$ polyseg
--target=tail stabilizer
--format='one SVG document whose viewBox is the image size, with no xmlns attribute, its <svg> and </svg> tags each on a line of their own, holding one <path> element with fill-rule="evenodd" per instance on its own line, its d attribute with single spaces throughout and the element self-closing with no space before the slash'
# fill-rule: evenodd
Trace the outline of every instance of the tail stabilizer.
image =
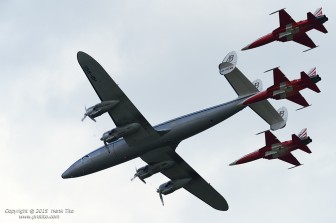
<svg viewBox="0 0 336 223">
<path fill-rule="evenodd" d="M 328 31 L 323 24 L 318 24 L 313 28 L 323 33 L 328 33 Z"/>
<path fill-rule="evenodd" d="M 312 153 L 310 149 L 305 145 L 304 145 L 302 141 L 297 135 L 293 134 L 292 135 L 292 142 L 301 150 L 307 153 Z M 309 137 L 305 138 L 308 139 L 308 138 Z"/>
<path fill-rule="evenodd" d="M 308 76 L 303 70 L 301 73 L 301 80 L 306 81 L 307 85 L 307 87 L 313 91 L 317 92 L 318 94 L 320 91 L 320 90 L 316 84 L 310 79 L 313 78 L 314 78 L 314 76 Z M 316 76 L 316 71 L 317 70 L 313 71 L 313 73 L 315 72 L 315 78 L 317 75 Z"/>
<path fill-rule="evenodd" d="M 221 75 L 225 76 L 225 77 L 228 81 L 239 97 L 243 97 L 249 95 L 251 95 L 258 92 L 258 89 L 244 76 L 236 66 L 237 60 L 237 56 L 236 52 L 233 51 L 228 54 L 227 55 L 219 66 L 219 70 Z"/>
<path fill-rule="evenodd" d="M 237 94 L 239 98 L 246 98 L 255 94 L 259 92 L 255 85 L 249 81 L 243 73 L 236 67 L 237 59 L 237 54 L 233 51 L 226 56 L 223 61 L 219 66 L 220 74 L 226 78 Z M 276 130 L 285 127 L 286 121 L 282 117 L 268 101 L 264 100 L 265 101 L 259 101 L 248 106 L 253 110 L 270 125 L 271 130 Z M 286 112 L 287 115 L 287 109 Z"/>
</svg>

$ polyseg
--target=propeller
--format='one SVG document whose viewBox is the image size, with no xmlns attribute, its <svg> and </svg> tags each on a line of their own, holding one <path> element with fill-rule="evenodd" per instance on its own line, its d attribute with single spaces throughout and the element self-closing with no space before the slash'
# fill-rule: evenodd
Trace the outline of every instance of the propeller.
<svg viewBox="0 0 336 223">
<path fill-rule="evenodd" d="M 131 178 L 131 182 L 132 181 L 137 177 L 138 177 L 137 172 L 138 171 L 135 165 L 136 174 L 135 172 L 134 176 Z"/>
<path fill-rule="evenodd" d="M 146 181 L 140 177 L 139 177 L 137 168 L 135 167 L 136 172 L 132 178 L 131 181 L 132 181 L 137 177 L 143 182 L 146 184 Z"/>
<path fill-rule="evenodd" d="M 85 105 L 85 112 L 84 117 L 80 120 L 83 122 L 87 116 L 87 110 Z"/>
<path fill-rule="evenodd" d="M 97 121 L 88 114 L 88 110 L 85 105 L 85 112 L 84 117 L 80 120 L 83 122 L 88 115 L 89 117 L 89 118 L 95 122 Z"/>
<path fill-rule="evenodd" d="M 160 189 L 157 189 L 157 191 L 159 194 L 160 199 L 163 206 L 164 206 L 164 203 L 162 194 Z"/>
</svg>

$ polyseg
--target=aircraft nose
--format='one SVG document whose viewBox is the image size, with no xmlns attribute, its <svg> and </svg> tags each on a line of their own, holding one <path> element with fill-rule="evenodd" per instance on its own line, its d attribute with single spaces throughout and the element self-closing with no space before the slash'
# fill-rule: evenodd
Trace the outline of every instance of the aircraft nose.
<svg viewBox="0 0 336 223">
<path fill-rule="evenodd" d="M 64 179 L 71 178 L 70 170 L 69 169 L 71 168 L 67 169 L 62 175 L 63 180 Z"/>
<path fill-rule="evenodd" d="M 250 44 L 241 49 L 243 51 L 248 50 L 250 46 Z"/>
</svg>

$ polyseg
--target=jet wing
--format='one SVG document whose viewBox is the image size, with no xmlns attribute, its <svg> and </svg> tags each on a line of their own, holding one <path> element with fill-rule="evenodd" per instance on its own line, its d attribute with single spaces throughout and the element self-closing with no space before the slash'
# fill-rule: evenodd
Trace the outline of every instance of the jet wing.
<svg viewBox="0 0 336 223">
<path fill-rule="evenodd" d="M 292 40 L 298 43 L 306 46 L 310 48 L 315 48 L 316 46 L 315 44 L 306 33 L 301 34 L 300 36 L 292 38 L 294 39 Z"/>
<path fill-rule="evenodd" d="M 272 145 L 274 144 L 281 143 L 274 134 L 272 134 L 269 130 L 265 132 L 265 138 L 266 146 Z"/>
<path fill-rule="evenodd" d="M 305 99 L 299 92 L 298 93 L 292 96 L 287 97 L 285 98 L 293 102 L 305 107 L 309 106 L 308 102 Z"/>
<path fill-rule="evenodd" d="M 141 126 L 139 130 L 132 134 L 128 136 L 123 136 L 127 144 L 132 145 L 136 144 L 138 141 L 150 138 L 158 138 L 159 134 L 155 130 L 133 104 L 119 87 L 108 74 L 104 69 L 97 61 L 87 54 L 83 52 L 77 52 L 77 58 L 79 63 L 91 84 L 94 89 L 99 97 L 101 101 L 105 101 L 112 100 L 118 101 L 118 105 L 108 112 L 113 121 L 117 127 L 125 126 L 125 125 L 133 123 L 137 123 Z"/>
<path fill-rule="evenodd" d="M 278 85 L 283 82 L 289 82 L 289 80 L 287 78 L 279 68 L 274 68 L 273 71 L 274 85 Z"/>
<path fill-rule="evenodd" d="M 295 166 L 299 166 L 301 165 L 299 161 L 290 153 L 288 155 L 281 157 L 277 158 L 283 161 L 287 162 Z"/>
<path fill-rule="evenodd" d="M 191 180 L 188 184 L 184 186 L 185 189 L 215 209 L 224 211 L 228 210 L 228 205 L 224 197 L 220 194 L 208 183 L 190 166 L 175 152 L 175 147 L 167 146 L 168 147 L 159 148 L 155 150 L 149 152 L 141 156 L 141 159 L 148 163 L 148 164 L 152 164 L 164 161 L 171 161 L 176 162 L 174 166 L 168 169 L 160 172 L 172 180 L 182 179 L 187 178 L 191 178 Z"/>
<path fill-rule="evenodd" d="M 282 8 L 279 12 L 279 17 L 280 27 L 283 27 L 287 25 L 292 23 L 296 24 L 296 23 L 288 13 L 283 9 Z"/>
</svg>

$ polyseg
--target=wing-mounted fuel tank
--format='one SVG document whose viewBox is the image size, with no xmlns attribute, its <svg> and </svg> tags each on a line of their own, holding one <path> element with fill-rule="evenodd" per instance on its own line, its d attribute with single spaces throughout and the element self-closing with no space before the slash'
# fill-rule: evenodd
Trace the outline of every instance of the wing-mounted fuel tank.
<svg viewBox="0 0 336 223">
<path fill-rule="evenodd" d="M 83 118 L 82 119 L 83 122 L 84 120 L 87 116 L 92 119 L 92 120 L 96 122 L 95 118 L 109 111 L 116 106 L 119 102 L 120 101 L 114 100 L 110 100 L 108 101 L 104 101 L 100 103 L 86 109 L 85 107 L 85 113 Z"/>
<path fill-rule="evenodd" d="M 180 179 L 172 180 L 160 185 L 157 191 L 159 194 L 162 204 L 163 206 L 164 204 L 162 194 L 165 195 L 169 194 L 183 187 L 188 184 L 191 180 L 191 178 L 183 178 L 185 179 Z"/>
<path fill-rule="evenodd" d="M 145 183 L 146 183 L 144 179 L 145 179 L 157 173 L 168 169 L 175 165 L 175 162 L 171 161 L 162 161 L 164 162 L 154 163 L 156 164 L 147 165 L 138 169 L 136 169 L 136 172 L 131 180 L 131 181 L 133 180 L 137 177 L 142 181 Z"/>
<path fill-rule="evenodd" d="M 124 126 L 118 127 L 104 133 L 101 138 L 101 142 L 102 140 L 106 146 L 108 142 L 109 143 L 116 141 L 120 138 L 133 133 L 137 131 L 140 128 L 140 124 L 138 123 L 132 123 Z"/>
</svg>

